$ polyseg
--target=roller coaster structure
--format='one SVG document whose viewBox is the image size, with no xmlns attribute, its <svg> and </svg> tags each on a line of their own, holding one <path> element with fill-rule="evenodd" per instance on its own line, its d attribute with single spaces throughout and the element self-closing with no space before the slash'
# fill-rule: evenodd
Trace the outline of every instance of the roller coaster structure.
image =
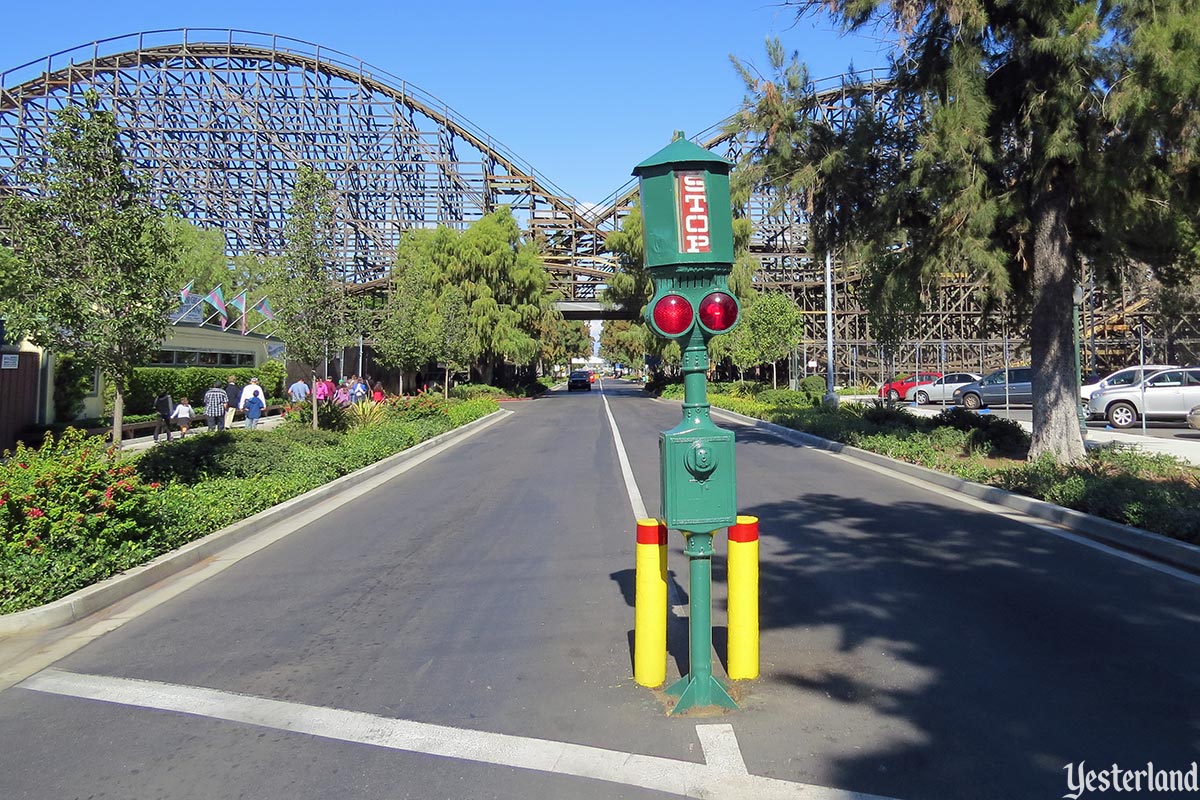
<svg viewBox="0 0 1200 800">
<path fill-rule="evenodd" d="M 528 237 L 540 245 L 553 289 L 569 304 L 592 309 L 617 261 L 603 241 L 632 209 L 637 187 L 629 182 L 600 205 L 585 208 L 503 145 L 438 99 L 407 82 L 342 52 L 281 36 L 237 30 L 179 29 L 144 32 L 93 42 L 0 73 L 0 191 L 20 191 L 13 179 L 22 163 L 40 157 L 56 111 L 94 90 L 125 132 L 126 152 L 161 202 L 171 198 L 194 223 L 224 231 L 230 254 L 275 254 L 281 252 L 290 196 L 298 165 L 307 164 L 326 173 L 335 184 L 337 228 L 335 273 L 358 291 L 386 283 L 398 240 L 409 229 L 444 225 L 461 229 L 504 204 L 510 207 Z M 973 284 L 950 281 L 915 327 L 920 336 L 887 355 L 875 344 L 857 294 L 859 282 L 853 265 L 838 263 L 834 280 L 835 368 L 842 383 L 869 380 L 898 368 L 987 369 L 1023 357 L 1021 336 L 1008 341 L 998 323 L 982 321 Z M 802 208 L 779 208 L 766 190 L 755 193 L 745 211 L 755 226 L 750 248 L 761 263 L 754 282 L 792 293 L 806 317 L 805 338 L 799 350 L 802 371 L 811 358 L 825 360 L 824 272 L 809 248 L 807 217 Z M 1084 303 L 1084 353 L 1098 366 L 1136 359 L 1138 325 L 1152 343 L 1164 341 L 1145 297 L 1092 286 Z M 840 126 L 867 103 L 903 120 L 883 77 L 870 73 L 815 81 L 813 111 L 824 124 Z M 736 161 L 747 143 L 720 123 L 694 140 Z M 1197 357 L 1200 329 L 1194 322 L 1175 332 L 1174 343 Z"/>
</svg>

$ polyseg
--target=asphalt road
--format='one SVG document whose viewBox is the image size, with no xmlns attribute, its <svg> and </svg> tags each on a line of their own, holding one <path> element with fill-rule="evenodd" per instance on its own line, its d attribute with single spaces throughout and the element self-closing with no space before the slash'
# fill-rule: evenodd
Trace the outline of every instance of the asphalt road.
<svg viewBox="0 0 1200 800">
<path fill-rule="evenodd" d="M 829 453 L 798 447 L 738 426 L 739 507 L 762 518 L 762 679 L 735 687 L 742 709 L 727 715 L 669 717 L 663 697 L 631 682 L 633 517 L 607 419 L 607 398 L 647 509 L 658 511 L 657 433 L 679 420 L 678 404 L 650 401 L 633 384 L 606 381 L 606 389 L 510 404 L 513 416 L 78 650 L 26 684 L 0 692 L 0 798 L 632 798 L 673 796 L 626 776 L 716 762 L 705 739 L 731 729 L 749 775 L 896 798 L 1052 798 L 1066 794 L 1065 764 L 1186 769 L 1200 751 L 1200 585 L 1193 579 L 1166 574 Z M 724 543 L 714 561 L 715 672 L 723 675 Z M 672 620 L 668 679 L 687 670 L 686 620 Z M 681 536 L 672 533 L 670 563 L 674 574 L 686 576 Z M 533 740 L 594 748 L 555 754 Z M 854 797 L 795 787 L 797 797 Z"/>
</svg>

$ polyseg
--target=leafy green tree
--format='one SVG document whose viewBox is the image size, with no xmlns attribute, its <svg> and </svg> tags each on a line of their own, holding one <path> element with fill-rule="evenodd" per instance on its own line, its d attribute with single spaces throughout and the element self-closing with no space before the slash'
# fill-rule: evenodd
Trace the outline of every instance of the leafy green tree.
<svg viewBox="0 0 1200 800">
<path fill-rule="evenodd" d="M 779 291 L 769 291 L 759 295 L 742 320 L 740 327 L 745 329 L 738 343 L 744 350 L 739 353 L 739 358 L 744 359 L 747 351 L 754 355 L 755 363 L 771 363 L 773 387 L 777 389 L 777 361 L 787 356 L 799 342 L 803 335 L 803 319 L 799 309 L 791 297 Z"/>
<path fill-rule="evenodd" d="M 316 368 L 330 348 L 341 348 L 357 337 L 357 330 L 349 324 L 350 308 L 344 288 L 331 274 L 333 209 L 332 197 L 333 185 L 327 176 L 302 164 L 297 173 L 290 213 L 285 230 L 286 241 L 283 255 L 278 265 L 280 271 L 274 278 L 276 315 L 279 322 L 278 336 L 285 344 L 289 358 L 308 365 L 315 386 Z M 318 427 L 317 404 L 314 400 L 312 418 L 313 429 Z"/>
<path fill-rule="evenodd" d="M 464 292 L 456 286 L 450 285 L 444 288 L 437 301 L 437 312 L 432 325 L 437 334 L 435 351 L 438 359 L 446 364 L 444 379 L 444 396 L 448 397 L 450 374 L 467 368 L 480 354 L 480 345 L 471 321 L 471 310 L 467 304 Z"/>
<path fill-rule="evenodd" d="M 626 320 L 607 320 L 602 323 L 599 355 L 611 362 L 624 364 L 628 366 L 641 366 L 648 352 L 648 339 L 650 335 L 648 328 L 644 324 Z"/>
<path fill-rule="evenodd" d="M 547 291 L 549 278 L 535 246 L 523 240 L 510 208 L 504 207 L 475 222 L 462 234 L 452 260 L 447 263 L 446 282 L 460 288 L 470 311 L 469 323 L 479 345 L 480 371 L 484 383 L 491 383 L 495 366 L 502 358 L 518 364 L 531 364 L 536 360 L 539 349 L 534 336 L 552 301 Z"/>
<path fill-rule="evenodd" d="M 172 277 L 177 289 L 194 281 L 196 289 L 210 290 L 219 285 L 223 285 L 226 296 L 233 296 L 234 286 L 230 279 L 229 259 L 226 254 L 226 242 L 222 231 L 210 228 L 203 228 L 183 218 L 175 217 L 167 220 L 168 227 L 177 245 L 176 257 Z"/>
<path fill-rule="evenodd" d="M 455 243 L 455 234 L 448 227 L 434 230 L 420 229 L 407 232 L 398 247 L 392 287 L 387 303 L 380 313 L 373 337 L 376 351 L 382 363 L 400 369 L 402 374 L 400 389 L 403 393 L 404 373 L 415 373 L 438 356 L 440 333 L 437 329 L 437 299 L 443 282 L 442 269 L 438 262 L 438 253 L 449 252 Z"/>
<path fill-rule="evenodd" d="M 119 139 L 120 131 L 112 113 L 100 107 L 98 96 L 89 92 L 81 105 L 71 104 L 57 112 L 55 126 L 46 139 L 46 155 L 19 171 L 14 182 L 31 188 L 28 193 L 8 195 L 0 206 L 0 229 L 16 256 L 2 260 L 0 311 L 11 333 L 49 349 L 75 355 L 98 368 L 114 390 L 113 443 L 120 447 L 125 394 L 132 368 L 146 361 L 161 345 L 177 296 L 172 269 L 175 247 L 163 211 L 152 204 L 148 188 L 131 173 Z"/>
<path fill-rule="evenodd" d="M 816 167 L 823 177 L 826 208 L 834 220 L 832 235 L 848 245 L 864 245 L 868 260 L 890 260 L 897 276 L 919 298 L 951 273 L 967 273 L 996 302 L 1011 295 L 1013 308 L 1028 319 L 1034 390 L 1032 458 L 1047 454 L 1063 463 L 1083 457 L 1083 447 L 1075 415 L 1077 397 L 1072 338 L 1072 296 L 1083 258 L 1109 273 L 1122 264 L 1141 263 L 1167 276 L 1197 270 L 1200 127 L 1200 7 L 1190 0 L 1139 0 L 1118 4 L 1063 0 L 1015 0 L 1000 5 L 980 0 L 885 2 L 881 0 L 804 0 L 795 4 L 800 14 L 830 15 L 850 31 L 881 24 L 896 33 L 902 48 L 892 63 L 893 107 L 905 116 L 905 126 L 884 126 L 868 112 L 852 118 L 829 150 L 780 157 L 768 176 L 776 182 L 800 169 Z M 754 96 L 790 89 L 786 75 Z"/>
</svg>

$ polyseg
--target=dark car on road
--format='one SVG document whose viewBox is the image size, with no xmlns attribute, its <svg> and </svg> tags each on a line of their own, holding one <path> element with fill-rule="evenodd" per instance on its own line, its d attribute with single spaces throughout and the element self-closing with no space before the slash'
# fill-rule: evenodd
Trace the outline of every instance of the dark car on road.
<svg viewBox="0 0 1200 800">
<path fill-rule="evenodd" d="M 1018 367 L 998 370 L 978 381 L 964 385 L 954 390 L 953 397 L 955 404 L 971 409 L 996 405 L 1032 405 L 1032 367 Z"/>
<path fill-rule="evenodd" d="M 591 391 L 591 374 L 586 371 L 575 371 L 570 373 L 567 387 L 568 391 L 584 390 Z"/>
</svg>

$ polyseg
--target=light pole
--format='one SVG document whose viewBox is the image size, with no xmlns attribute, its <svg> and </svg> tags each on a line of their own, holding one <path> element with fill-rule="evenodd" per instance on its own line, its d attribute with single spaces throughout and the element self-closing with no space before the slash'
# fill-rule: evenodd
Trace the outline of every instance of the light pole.
<svg viewBox="0 0 1200 800">
<path fill-rule="evenodd" d="M 833 330 L 832 266 L 832 253 L 827 249 L 825 256 L 825 285 L 826 321 L 827 390 L 823 400 L 824 405 L 829 408 L 836 408 L 838 404 L 838 396 L 835 389 Z"/>
<path fill-rule="evenodd" d="M 1072 295 L 1073 303 L 1073 326 L 1074 364 L 1075 369 L 1073 384 L 1075 405 L 1081 437 L 1086 441 L 1087 433 L 1086 418 L 1082 408 L 1081 385 L 1082 378 L 1081 373 L 1080 322 L 1080 309 L 1084 296 L 1084 286 L 1076 284 Z"/>
</svg>

